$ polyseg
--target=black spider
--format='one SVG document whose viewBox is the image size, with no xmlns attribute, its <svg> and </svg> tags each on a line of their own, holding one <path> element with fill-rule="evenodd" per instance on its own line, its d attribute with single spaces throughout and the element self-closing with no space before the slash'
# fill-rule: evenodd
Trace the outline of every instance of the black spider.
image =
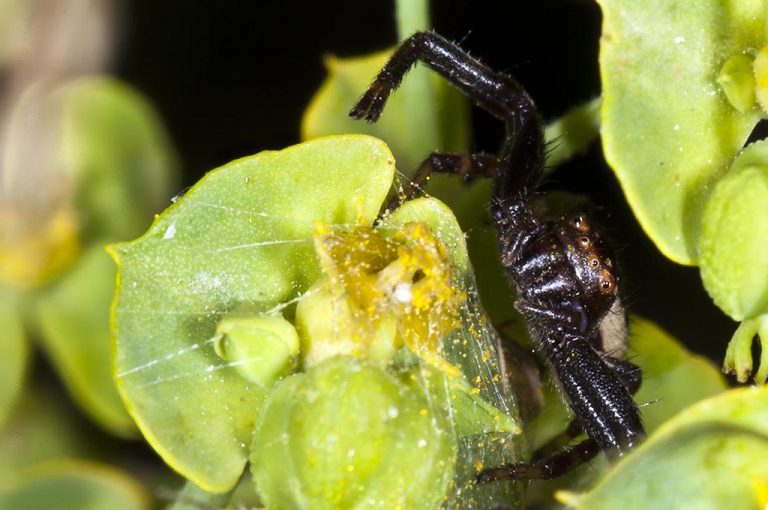
<svg viewBox="0 0 768 510">
<path fill-rule="evenodd" d="M 613 346 L 605 345 L 610 335 L 603 334 L 612 313 L 624 314 L 618 299 L 618 281 L 613 254 L 609 246 L 583 215 L 574 215 L 555 222 L 540 220 L 529 208 L 529 199 L 539 182 L 545 162 L 543 123 L 531 98 L 513 78 L 493 71 L 474 59 L 455 44 L 432 32 L 419 32 L 403 42 L 350 113 L 352 117 L 374 122 L 379 118 L 390 94 L 397 88 L 405 74 L 417 61 L 421 61 L 443 76 L 481 107 L 505 123 L 506 133 L 499 156 L 433 153 L 420 167 L 405 195 L 415 195 L 432 171 L 493 177 L 491 215 L 497 229 L 501 260 L 510 281 L 517 290 L 516 308 L 526 319 L 529 333 L 539 352 L 552 370 L 576 418 L 556 442 L 571 439 L 583 431 L 589 438 L 539 461 L 511 464 L 484 470 L 477 478 L 482 482 L 506 479 L 529 479 L 558 477 L 604 450 L 612 461 L 624 455 L 644 438 L 645 434 L 637 406 L 632 397 L 642 381 L 639 368 L 618 358 Z M 624 336 L 619 347 L 627 344 Z"/>
</svg>

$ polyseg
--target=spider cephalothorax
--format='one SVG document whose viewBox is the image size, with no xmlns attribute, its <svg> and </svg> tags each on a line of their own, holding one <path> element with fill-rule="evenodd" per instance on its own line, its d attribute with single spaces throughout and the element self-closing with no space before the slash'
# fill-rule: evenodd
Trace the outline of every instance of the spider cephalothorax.
<svg viewBox="0 0 768 510">
<path fill-rule="evenodd" d="M 506 135 L 498 156 L 433 153 L 419 168 L 405 195 L 415 194 L 432 171 L 455 174 L 493 177 L 491 215 L 497 229 L 501 261 L 517 296 L 515 306 L 525 318 L 530 336 L 547 365 L 551 367 L 575 418 L 564 434 L 569 437 L 585 432 L 588 438 L 543 460 L 535 457 L 532 463 L 512 464 L 488 469 L 479 474 L 479 480 L 550 478 L 560 475 L 603 450 L 612 459 L 622 456 L 645 436 L 637 406 L 631 397 L 640 385 L 640 369 L 619 358 L 626 342 L 625 333 L 619 327 L 619 341 L 607 338 L 608 320 L 624 312 L 619 301 L 615 259 L 609 245 L 583 214 L 568 216 L 559 221 L 546 221 L 536 216 L 531 209 L 529 199 L 539 182 L 545 164 L 545 149 L 542 119 L 529 95 L 513 78 L 492 71 L 451 42 L 432 32 L 419 32 L 402 43 L 351 112 L 351 116 L 374 122 L 378 119 L 390 94 L 399 84 L 406 72 L 418 61 L 427 64 L 484 109 L 505 123 Z"/>
</svg>

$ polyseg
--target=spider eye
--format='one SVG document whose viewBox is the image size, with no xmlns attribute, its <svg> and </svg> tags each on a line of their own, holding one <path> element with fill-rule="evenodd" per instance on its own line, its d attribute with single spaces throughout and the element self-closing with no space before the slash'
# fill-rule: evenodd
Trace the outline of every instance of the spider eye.
<svg viewBox="0 0 768 510">
<path fill-rule="evenodd" d="M 584 236 L 578 239 L 581 246 L 586 248 L 587 247 L 590 245 L 590 240 L 588 237 Z"/>
<path fill-rule="evenodd" d="M 571 218 L 571 225 L 579 231 L 584 232 L 589 231 L 589 226 L 584 216 L 580 215 L 577 215 Z"/>
<path fill-rule="evenodd" d="M 588 262 L 589 264 L 592 268 L 596 268 L 599 267 L 599 261 L 597 258 L 593 257 L 591 258 L 590 258 Z"/>
<path fill-rule="evenodd" d="M 607 272 L 604 272 L 600 279 L 599 284 L 600 291 L 604 293 L 608 293 L 612 292 L 615 288 L 615 281 L 611 274 Z"/>
</svg>

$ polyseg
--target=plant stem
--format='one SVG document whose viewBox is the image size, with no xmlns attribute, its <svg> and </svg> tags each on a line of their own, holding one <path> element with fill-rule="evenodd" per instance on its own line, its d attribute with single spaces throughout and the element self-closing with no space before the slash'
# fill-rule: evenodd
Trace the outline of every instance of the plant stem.
<svg viewBox="0 0 768 510">
<path fill-rule="evenodd" d="M 418 66 L 409 75 L 409 85 L 401 90 L 409 112 L 413 112 L 407 126 L 403 126 L 414 138 L 418 137 L 424 140 L 428 151 L 441 149 L 442 144 L 438 113 L 436 109 L 437 99 L 434 79 L 430 72 L 422 66 Z M 429 0 L 396 0 L 396 22 L 399 41 L 402 41 L 416 32 L 430 29 L 429 14 Z"/>
<path fill-rule="evenodd" d="M 403 41 L 415 32 L 429 29 L 430 25 L 428 0 L 396 0 L 396 20 L 398 36 L 398 41 Z"/>
</svg>

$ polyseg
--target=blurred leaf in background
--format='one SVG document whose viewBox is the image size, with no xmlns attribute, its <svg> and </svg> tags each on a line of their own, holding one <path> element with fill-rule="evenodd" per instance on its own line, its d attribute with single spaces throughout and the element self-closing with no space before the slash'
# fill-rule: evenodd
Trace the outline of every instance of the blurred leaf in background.
<svg viewBox="0 0 768 510">
<path fill-rule="evenodd" d="M 38 1 L 7 1 L 0 3 L 0 66 L 3 72 L 3 86 L 0 90 L 0 335 L 0 378 L 0 445 L 14 462 L 0 468 L 0 508 L 36 508 L 47 501 L 60 508 L 144 508 L 147 502 L 133 481 L 98 464 L 75 464 L 65 460 L 44 468 L 39 463 L 54 459 L 78 457 L 107 458 L 77 437 L 82 431 L 67 427 L 66 410 L 54 405 L 38 406 L 40 389 L 33 380 L 24 385 L 24 375 L 32 345 L 42 348 L 76 403 L 107 432 L 123 437 L 136 437 L 135 426 L 123 407 L 112 382 L 108 315 L 114 287 L 115 268 L 102 248 L 104 244 L 137 235 L 168 202 L 177 185 L 177 165 L 168 137 L 155 111 L 137 91 L 102 74 L 111 58 L 115 29 L 115 3 L 107 0 Z M 40 430 L 40 422 L 52 425 Z"/>
</svg>

